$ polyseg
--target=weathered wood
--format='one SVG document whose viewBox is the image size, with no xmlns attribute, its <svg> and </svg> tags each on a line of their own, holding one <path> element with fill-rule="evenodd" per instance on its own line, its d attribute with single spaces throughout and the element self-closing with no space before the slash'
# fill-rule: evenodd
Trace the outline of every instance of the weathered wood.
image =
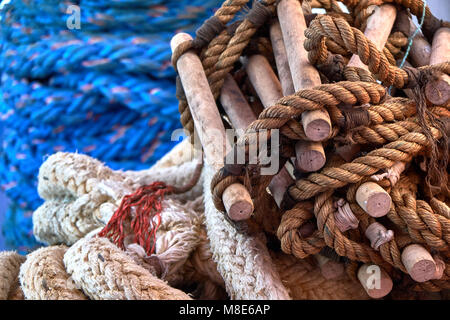
<svg viewBox="0 0 450 320">
<path fill-rule="evenodd" d="M 366 30 L 365 28 L 364 34 L 368 39 L 372 41 L 378 50 L 382 51 L 391 32 L 396 16 L 397 10 L 393 5 L 389 4 L 384 4 L 374 8 L 374 12 L 367 20 Z M 357 67 L 362 68 L 368 70 L 368 66 L 365 65 L 360 59 L 358 55 L 353 55 L 349 61 L 348 66 Z"/>
<path fill-rule="evenodd" d="M 261 55 L 253 55 L 246 59 L 242 59 L 244 63 L 248 76 L 264 107 L 267 108 L 275 104 L 283 95 L 281 85 L 276 75 L 272 69 L 269 63 L 265 57 Z"/>
<path fill-rule="evenodd" d="M 226 138 L 224 127 L 200 60 L 196 54 L 190 50 L 182 55 L 177 62 L 177 68 L 186 96 L 194 122 L 195 128 L 199 135 L 200 140 L 204 149 L 206 162 L 218 171 L 224 165 L 223 161 L 224 157 L 231 149 L 230 145 Z M 233 184 L 226 189 L 222 199 L 229 215 L 231 219 L 238 217 L 242 219 L 250 217 L 254 209 L 252 200 L 250 195 L 243 185 Z M 172 53 L 182 43 L 186 41 L 193 40 L 191 36 L 185 33 L 179 33 L 172 38 L 171 43 Z"/>
<path fill-rule="evenodd" d="M 442 73 L 435 79 L 430 80 L 425 87 L 425 95 L 430 102 L 436 105 L 445 105 L 449 103 L 450 97 L 450 77 L 446 74 Z M 430 65 L 438 64 L 444 62 L 450 61 L 450 28 L 443 27 L 437 30 L 433 38 L 430 60 Z"/>
<path fill-rule="evenodd" d="M 270 29 L 270 37 L 274 54 L 276 64 L 278 73 L 284 96 L 290 95 L 295 92 L 294 86 L 288 62 L 286 49 L 284 44 L 283 37 L 279 21 L 277 19 L 272 22 Z"/>
<path fill-rule="evenodd" d="M 435 278 L 436 272 L 436 264 L 430 253 L 422 246 L 417 244 L 411 244 L 404 249 L 401 255 L 401 258 L 404 265 L 412 279 L 418 282 L 424 282 Z"/>
<path fill-rule="evenodd" d="M 313 65 L 309 62 L 306 51 L 304 48 L 306 24 L 300 3 L 295 0 L 281 0 L 277 6 L 277 11 L 287 55 L 287 57 L 295 91 L 312 88 L 321 84 L 319 73 Z M 331 133 L 331 123 L 330 118 L 326 110 L 304 111 L 302 117 L 302 123 L 306 136 L 313 141 L 317 141 L 323 137 L 328 137 Z M 309 141 L 310 149 L 316 148 L 317 144 Z M 317 128 L 320 128 L 321 134 L 318 136 L 313 134 L 318 132 Z M 327 128 L 330 130 L 326 133 Z M 312 125 L 312 129 L 308 128 Z"/>
<path fill-rule="evenodd" d="M 250 123 L 257 119 L 246 100 L 235 81 L 231 75 L 227 75 L 223 87 L 222 87 L 220 99 L 223 107 L 234 127 L 238 133 L 243 133 Z M 269 185 L 269 188 L 276 203 L 280 207 L 286 190 L 294 181 L 284 166 L 278 174 L 273 177 Z"/>
<path fill-rule="evenodd" d="M 332 126 L 331 124 L 331 120 L 327 111 L 323 109 L 319 109 L 311 112 L 304 112 L 302 115 L 302 123 L 304 128 L 305 134 L 312 141 L 322 141 L 328 139 L 330 135 Z"/>
<path fill-rule="evenodd" d="M 417 67 L 424 66 L 430 64 L 431 46 L 422 33 L 419 31 L 414 38 L 410 48 L 409 56 L 414 66 Z M 398 12 L 394 28 L 404 33 L 408 37 L 412 36 L 417 29 L 406 10 L 402 10 Z"/>
<path fill-rule="evenodd" d="M 389 211 L 391 204 L 391 198 L 389 194 L 382 188 L 376 183 L 372 182 L 366 182 L 361 185 L 357 190 L 356 195 L 356 200 L 360 207 L 368 214 L 373 217 L 380 217 L 386 215 Z"/>
<path fill-rule="evenodd" d="M 370 264 L 363 264 L 358 270 L 357 276 L 361 284 L 367 293 L 370 297 L 376 299 L 381 298 L 385 296 L 390 293 L 393 287 L 393 282 L 389 275 L 380 267 L 378 265 Z"/>
<path fill-rule="evenodd" d="M 256 119 L 256 117 L 254 113 L 240 89 L 236 82 L 230 74 L 228 74 L 225 79 L 223 86 L 221 90 L 220 101 L 223 108 L 235 129 L 245 130 L 248 125 Z"/>
<path fill-rule="evenodd" d="M 296 168 L 301 171 L 310 172 L 317 171 L 325 165 L 326 159 L 325 153 L 322 145 L 320 142 L 298 141 L 295 146 L 296 156 Z"/>
</svg>

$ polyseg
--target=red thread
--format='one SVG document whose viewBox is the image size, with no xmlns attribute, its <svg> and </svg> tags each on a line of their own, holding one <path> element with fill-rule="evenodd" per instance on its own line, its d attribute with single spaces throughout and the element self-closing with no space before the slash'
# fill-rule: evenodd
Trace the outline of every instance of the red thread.
<svg viewBox="0 0 450 320">
<path fill-rule="evenodd" d="M 147 255 L 153 254 L 155 249 L 156 233 L 161 223 L 162 202 L 166 194 L 173 192 L 173 187 L 169 186 L 162 182 L 154 182 L 154 183 L 140 187 L 136 192 L 123 198 L 119 207 L 115 212 L 106 226 L 102 229 L 98 235 L 102 237 L 109 237 L 119 248 L 124 249 L 124 240 L 125 236 L 124 223 L 127 219 L 131 219 L 131 228 L 134 235 L 134 241 L 145 249 Z"/>
</svg>

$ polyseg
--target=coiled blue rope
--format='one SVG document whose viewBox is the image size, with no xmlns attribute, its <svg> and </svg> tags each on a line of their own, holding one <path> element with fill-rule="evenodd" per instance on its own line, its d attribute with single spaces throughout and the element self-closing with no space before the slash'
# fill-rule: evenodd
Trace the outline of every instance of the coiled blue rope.
<svg viewBox="0 0 450 320">
<path fill-rule="evenodd" d="M 37 245 L 32 234 L 31 214 L 42 202 L 37 193 L 37 173 L 46 156 L 58 151 L 81 152 L 102 160 L 114 169 L 135 170 L 146 168 L 171 149 L 176 142 L 170 141 L 172 131 L 180 127 L 174 81 L 175 72 L 170 65 L 170 38 L 179 28 L 192 33 L 221 4 L 220 0 L 81 0 L 69 3 L 58 0 L 12 0 L 1 9 L 0 58 L 1 85 L 0 90 L 0 116 L 4 129 L 1 137 L 0 160 L 0 184 L 12 202 L 2 229 L 9 246 L 24 251 Z M 67 29 L 67 5 L 77 5 L 80 9 L 80 29 Z"/>
</svg>

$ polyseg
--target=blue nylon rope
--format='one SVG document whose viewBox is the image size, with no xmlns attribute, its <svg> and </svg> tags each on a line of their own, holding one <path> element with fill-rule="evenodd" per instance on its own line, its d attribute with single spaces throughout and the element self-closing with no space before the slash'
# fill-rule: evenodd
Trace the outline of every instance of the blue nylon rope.
<svg viewBox="0 0 450 320">
<path fill-rule="evenodd" d="M 170 140 L 172 131 L 180 127 L 174 80 L 175 73 L 170 64 L 170 39 L 177 30 L 192 32 L 220 5 L 221 0 L 78 0 L 71 3 L 80 7 L 81 29 L 68 30 L 66 22 L 70 15 L 66 13 L 69 3 L 58 0 L 12 0 L 0 10 L 0 119 L 4 128 L 1 138 L 0 159 L 0 185 L 12 202 L 7 214 L 2 230 L 9 246 L 23 252 L 38 245 L 32 234 L 31 214 L 42 202 L 37 193 L 37 173 L 46 156 L 58 151 L 81 152 L 99 159 L 114 169 L 135 170 L 147 168 L 176 144 Z"/>
<path fill-rule="evenodd" d="M 413 42 L 414 39 L 421 29 L 423 25 L 424 21 L 427 3 L 427 1 L 425 0 L 423 2 L 423 8 L 420 22 L 418 27 L 410 37 L 409 39 L 407 48 L 404 56 L 399 67 L 400 68 L 402 68 L 405 63 L 411 49 Z"/>
</svg>

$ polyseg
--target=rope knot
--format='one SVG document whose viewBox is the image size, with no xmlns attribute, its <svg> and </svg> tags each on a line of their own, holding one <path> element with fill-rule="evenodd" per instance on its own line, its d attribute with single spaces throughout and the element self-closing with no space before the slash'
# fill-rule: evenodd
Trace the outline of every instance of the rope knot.
<svg viewBox="0 0 450 320">
<path fill-rule="evenodd" d="M 196 33 L 196 37 L 192 43 L 193 48 L 200 50 L 201 49 L 211 42 L 214 37 L 224 30 L 225 27 L 218 17 L 214 15 L 208 19 L 197 29 Z"/>
<path fill-rule="evenodd" d="M 400 178 L 401 173 L 405 170 L 406 164 L 405 162 L 398 161 L 391 167 L 386 169 L 384 173 L 373 175 L 372 174 L 371 179 L 378 182 L 386 178 L 390 181 L 391 185 L 392 186 L 393 186 L 397 183 Z"/>
<path fill-rule="evenodd" d="M 389 242 L 390 241 L 394 238 L 394 232 L 391 230 L 387 230 L 384 226 L 377 222 L 373 222 L 375 223 L 370 224 L 366 230 L 365 233 L 366 237 L 371 241 L 371 247 L 375 250 L 379 250 L 379 247 L 385 243 Z"/>
<path fill-rule="evenodd" d="M 370 118 L 369 113 L 366 108 L 360 107 L 362 108 L 354 108 L 347 110 L 342 110 L 342 113 L 344 117 L 344 120 L 342 126 L 346 132 L 347 131 L 362 126 L 368 126 L 370 123 Z"/>
<path fill-rule="evenodd" d="M 327 76 L 328 79 L 332 82 L 338 82 L 343 80 L 344 74 L 345 64 L 346 66 L 345 60 L 342 55 L 338 54 L 334 54 L 328 53 L 326 61 L 317 65 L 317 69 Z"/>
<path fill-rule="evenodd" d="M 334 212 L 335 222 L 340 231 L 344 232 L 350 229 L 354 229 L 358 227 L 359 221 L 353 213 L 350 207 L 349 203 L 342 198 L 339 198 L 334 204 L 334 206 L 337 210 Z"/>
<path fill-rule="evenodd" d="M 272 15 L 272 11 L 260 2 L 254 2 L 252 7 L 248 13 L 246 17 L 246 19 L 252 23 L 256 28 L 258 28 L 264 24 Z"/>
<path fill-rule="evenodd" d="M 405 88 L 417 88 L 415 87 L 423 88 L 429 80 L 433 75 L 433 70 L 430 68 L 426 68 L 420 69 L 406 66 L 406 67 L 401 68 L 407 73 L 408 79 L 408 80 L 404 87 Z"/>
</svg>

